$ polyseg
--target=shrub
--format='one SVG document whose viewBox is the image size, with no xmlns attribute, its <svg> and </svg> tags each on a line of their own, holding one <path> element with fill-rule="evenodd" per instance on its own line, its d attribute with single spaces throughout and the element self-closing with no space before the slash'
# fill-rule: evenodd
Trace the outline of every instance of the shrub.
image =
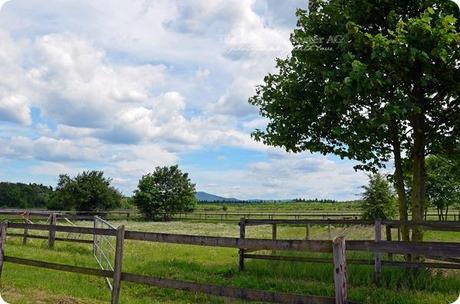
<svg viewBox="0 0 460 304">
<path fill-rule="evenodd" d="M 395 197 L 389 184 L 385 177 L 380 174 L 375 174 L 369 177 L 369 185 L 363 187 L 365 190 L 363 194 L 363 199 L 361 203 L 362 217 L 367 220 L 384 219 L 389 219 L 395 216 L 396 212 L 395 201 Z"/>
</svg>

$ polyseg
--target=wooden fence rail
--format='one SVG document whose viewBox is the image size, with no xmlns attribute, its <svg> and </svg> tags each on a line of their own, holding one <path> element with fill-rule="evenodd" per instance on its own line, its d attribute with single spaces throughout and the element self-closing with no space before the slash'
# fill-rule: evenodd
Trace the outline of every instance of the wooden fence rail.
<svg viewBox="0 0 460 304">
<path fill-rule="evenodd" d="M 460 269 L 460 253 L 459 249 L 460 243 L 448 243 L 424 242 L 420 243 L 408 242 L 392 242 L 391 232 L 391 228 L 398 227 L 398 235 L 400 226 L 405 226 L 410 228 L 417 227 L 422 227 L 426 230 L 432 230 L 453 231 L 460 232 L 460 222 L 439 222 L 431 221 L 425 222 L 382 220 L 371 221 L 365 220 L 352 220 L 334 219 L 320 220 L 302 219 L 298 220 L 280 219 L 261 220 L 259 219 L 249 219 L 241 218 L 239 224 L 244 230 L 247 226 L 268 225 L 272 225 L 272 240 L 277 240 L 277 227 L 282 224 L 285 225 L 306 225 L 306 239 L 310 240 L 310 225 L 322 225 L 327 226 L 330 240 L 331 238 L 331 225 L 374 225 L 374 241 L 347 241 L 347 249 L 351 251 L 367 251 L 375 253 L 373 261 L 368 260 L 350 259 L 349 264 L 374 265 L 374 281 L 377 286 L 380 284 L 380 279 L 382 270 L 382 266 L 388 266 L 410 268 L 431 268 Z M 327 260 L 320 258 L 314 258 L 298 256 L 287 256 L 260 254 L 254 254 L 255 249 L 250 253 L 240 253 L 240 264 L 244 265 L 244 259 L 277 260 L 281 261 L 300 262 L 327 263 Z M 438 260 L 449 263 L 415 262 L 393 261 L 393 253 L 406 254 L 415 254 L 422 255 L 434 260 Z M 382 226 L 385 225 L 386 241 L 382 241 Z M 387 253 L 390 261 L 382 261 L 382 253 Z M 441 257 L 432 257 L 434 252 Z M 240 233 L 245 235 L 245 230 Z"/>
</svg>

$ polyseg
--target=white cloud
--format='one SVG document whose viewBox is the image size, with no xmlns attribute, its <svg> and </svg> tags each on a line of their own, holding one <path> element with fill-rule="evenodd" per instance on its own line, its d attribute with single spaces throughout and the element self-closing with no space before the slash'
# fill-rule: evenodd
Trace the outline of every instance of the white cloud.
<svg viewBox="0 0 460 304">
<path fill-rule="evenodd" d="M 282 199 L 299 197 L 316 198 L 357 199 L 361 192 L 361 185 L 366 184 L 367 178 L 364 173 L 355 173 L 351 163 L 341 163 L 317 156 L 308 156 L 303 154 L 286 156 L 282 158 L 271 158 L 266 161 L 253 163 L 244 169 L 236 170 L 207 170 L 202 172 L 196 171 L 193 176 L 198 180 L 202 190 L 230 197 L 237 197 L 243 199 Z"/>
<path fill-rule="evenodd" d="M 30 125 L 32 120 L 27 98 L 25 96 L 17 95 L 9 95 L 11 96 L 6 96 L 0 99 L 0 120 L 8 121 L 17 122 L 21 124 Z"/>
<path fill-rule="evenodd" d="M 208 107 L 211 112 L 230 115 L 237 116 L 244 116 L 257 113 L 257 109 L 248 103 L 248 98 L 255 93 L 255 88 L 256 82 L 246 78 L 238 77 L 233 82 L 227 89 L 224 95 L 221 96 L 216 103 L 212 104 Z"/>
<path fill-rule="evenodd" d="M 92 139 L 84 139 L 76 141 L 72 141 L 64 139 L 58 139 L 47 137 L 41 137 L 34 139 L 22 136 L 16 136 L 6 139 L 0 139 L 0 145 L 4 147 L 0 152 L 0 156 L 8 156 L 20 159 L 34 159 L 46 161 L 63 162 L 71 161 L 90 160 L 96 161 L 101 159 L 101 148 L 97 141 Z"/>
<path fill-rule="evenodd" d="M 101 127 L 113 120 L 114 114 L 127 108 L 132 103 L 144 104 L 151 98 L 150 91 L 155 85 L 159 85 L 163 81 L 164 65 L 119 66 L 108 63 L 104 53 L 97 49 L 88 42 L 74 35 L 67 34 L 63 35 L 55 34 L 39 38 L 35 45 L 37 50 L 36 59 L 40 64 L 31 71 L 34 87 L 41 91 L 41 104 L 44 114 L 50 117 L 58 123 L 80 127 Z"/>
<path fill-rule="evenodd" d="M 241 197 L 290 197 L 297 193 L 316 193 L 320 196 L 334 195 L 341 196 L 350 195 L 362 180 L 350 170 L 351 165 L 314 157 L 288 155 L 279 148 L 267 147 L 249 137 L 253 128 L 266 126 L 266 120 L 256 117 L 257 109 L 246 103 L 265 74 L 273 70 L 275 57 L 285 56 L 290 51 L 289 34 L 295 21 L 293 14 L 296 6 L 308 4 L 297 0 L 281 5 L 275 0 L 214 0 L 180 1 L 158 0 L 153 1 L 135 0 L 67 1 L 51 0 L 41 3 L 12 0 L 0 12 L 0 74 L 9 76 L 0 78 L 0 158 L 30 162 L 36 176 L 56 174 L 66 170 L 73 173 L 84 168 L 103 168 L 125 192 L 131 192 L 139 177 L 157 166 L 182 162 L 182 156 L 205 147 L 221 148 L 230 147 L 265 155 L 268 160 L 238 165 L 224 172 L 198 169 L 193 171 L 199 182 L 222 194 Z M 232 161 L 230 155 L 220 156 L 220 162 Z M 334 182 L 331 187 L 319 186 L 325 180 Z"/>
</svg>

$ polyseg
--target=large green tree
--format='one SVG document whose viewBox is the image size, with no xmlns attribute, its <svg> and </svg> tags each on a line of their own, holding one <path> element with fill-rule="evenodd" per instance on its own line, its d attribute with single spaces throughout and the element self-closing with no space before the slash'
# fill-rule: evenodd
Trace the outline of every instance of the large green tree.
<svg viewBox="0 0 460 304">
<path fill-rule="evenodd" d="M 308 150 L 325 154 L 332 153 L 360 161 L 359 169 L 374 170 L 385 165 L 390 159 L 394 160 L 395 168 L 394 181 L 398 195 L 400 219 L 407 220 L 407 208 L 402 161 L 404 155 L 410 156 L 416 165 L 412 168 L 414 193 L 411 200 L 413 219 L 421 220 L 424 187 L 424 158 L 427 152 L 447 149 L 457 142 L 459 129 L 458 86 L 459 35 L 457 20 L 448 14 L 458 14 L 458 9 L 454 3 L 429 1 L 376 1 L 356 0 L 346 1 L 311 1 L 310 12 L 298 10 L 298 25 L 291 37 L 293 51 L 288 58 L 277 60 L 278 72 L 267 76 L 250 102 L 260 108 L 261 115 L 270 119 L 266 130 L 254 131 L 255 138 L 271 145 L 281 146 L 289 151 L 298 152 Z M 414 63 L 414 56 L 424 58 L 423 64 Z M 422 239 L 421 231 L 416 231 L 414 239 Z M 404 228 L 403 238 L 408 240 L 408 231 Z M 438 79 L 443 79 L 446 85 L 441 85 Z M 420 112 L 424 125 L 420 127 Z"/>
<path fill-rule="evenodd" d="M 59 176 L 59 180 L 52 200 L 52 204 L 50 207 L 53 209 L 73 210 L 84 211 L 99 211 L 110 210 L 120 206 L 120 201 L 122 196 L 118 190 L 111 185 L 111 179 L 105 177 L 103 171 L 84 171 L 73 178 L 64 174 Z"/>
<path fill-rule="evenodd" d="M 191 181 L 187 173 L 183 173 L 176 165 L 168 167 L 156 167 L 154 172 L 143 176 L 139 181 L 138 189 L 134 191 L 133 201 L 145 218 L 150 219 L 168 219 L 175 213 L 193 210 L 196 204 L 195 192 L 195 186 Z"/>
</svg>

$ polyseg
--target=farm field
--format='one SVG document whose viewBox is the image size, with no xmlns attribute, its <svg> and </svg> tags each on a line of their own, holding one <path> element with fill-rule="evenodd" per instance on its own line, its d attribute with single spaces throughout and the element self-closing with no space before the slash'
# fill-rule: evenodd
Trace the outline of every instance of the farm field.
<svg viewBox="0 0 460 304">
<path fill-rule="evenodd" d="M 233 249 L 169 244 L 146 243 L 126 240 L 123 271 L 162 277 L 231 286 L 316 295 L 333 296 L 334 292 L 332 265 L 292 262 L 260 261 L 246 260 L 246 272 L 239 272 L 237 262 L 237 250 Z M 349 288 L 350 300 L 362 303 L 427 303 L 441 304 L 454 302 L 460 290 L 460 271 L 410 271 L 397 268 L 383 267 L 382 288 L 377 288 L 372 285 L 372 266 L 349 265 Z M 107 303 L 111 298 L 105 281 L 101 278 L 42 269 L 6 263 L 2 277 L 2 295 L 12 303 Z M 90 245 L 72 244 L 57 242 L 54 250 L 48 249 L 44 240 L 29 240 L 28 246 L 23 246 L 19 238 L 9 238 L 6 247 L 6 255 L 88 267 L 97 267 Z M 122 283 L 122 303 L 243 303 L 238 301 L 178 291 L 148 287 L 136 284 Z M 136 222 L 118 221 L 112 223 L 116 226 L 123 224 L 130 230 L 148 231 L 170 233 L 238 237 L 239 229 L 235 223 L 159 222 Z M 373 235 L 373 227 L 332 227 L 331 236 L 343 234 L 349 239 L 371 239 Z M 277 236 L 281 239 L 303 239 L 305 235 L 305 227 L 280 226 Z M 460 241 L 460 236 L 454 232 L 426 232 L 426 239 L 438 241 Z M 271 228 L 268 226 L 247 227 L 247 238 L 271 238 Z M 311 239 L 327 239 L 329 235 L 326 227 L 311 226 Z M 374 259 L 371 255 L 355 255 L 351 254 L 347 256 Z M 329 256 L 331 255 L 312 253 L 307 256 Z M 90 222 L 81 222 L 77 224 L 91 226 Z"/>
<path fill-rule="evenodd" d="M 312 212 L 319 211 L 330 212 L 347 210 L 347 212 L 359 212 L 359 201 L 325 203 L 313 202 L 286 202 L 268 202 L 246 203 L 203 203 L 198 204 L 196 212 L 211 211 L 222 211 L 224 206 L 228 212 L 299 212 Z"/>
</svg>

